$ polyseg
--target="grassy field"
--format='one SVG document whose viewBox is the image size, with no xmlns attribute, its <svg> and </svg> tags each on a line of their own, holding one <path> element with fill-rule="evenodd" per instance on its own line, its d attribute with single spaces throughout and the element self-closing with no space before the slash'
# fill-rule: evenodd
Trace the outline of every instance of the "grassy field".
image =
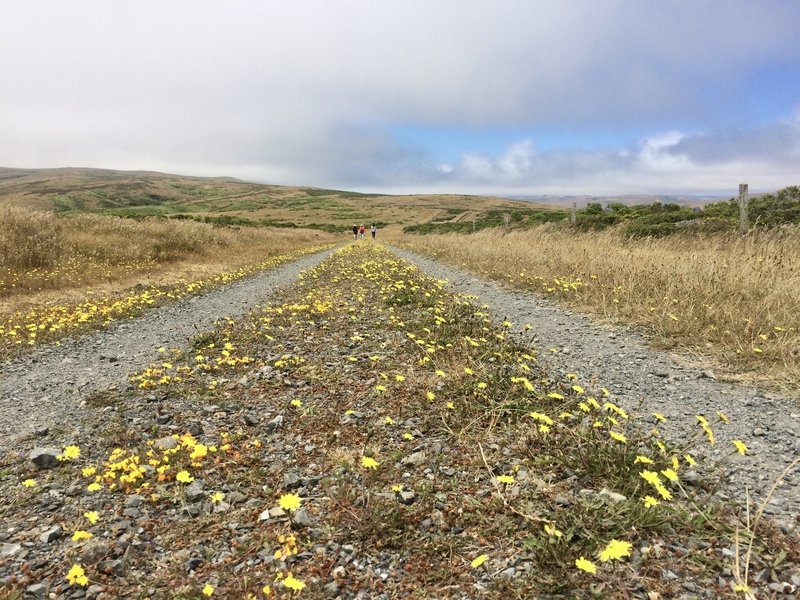
<svg viewBox="0 0 800 600">
<path fill-rule="evenodd" d="M 348 232 L 354 223 L 369 225 L 375 222 L 381 230 L 399 231 L 408 226 L 420 225 L 432 220 L 439 222 L 461 222 L 482 221 L 487 215 L 517 212 L 525 214 L 551 210 L 548 206 L 489 197 L 454 195 L 427 195 L 393 196 L 314 188 L 255 184 L 224 178 L 194 178 L 156 173 L 71 169 L 24 170 L 0 168 L 0 204 L 55 211 L 64 214 L 94 213 L 134 218 L 159 217 L 256 227 L 267 225 L 285 228 L 303 227 L 341 234 Z"/>
<path fill-rule="evenodd" d="M 204 223 L 156 219 L 136 220 L 92 214 L 81 214 L 65 217 L 53 213 L 8 206 L 0 208 L 0 299 L 7 307 L 16 300 L 24 301 L 44 292 L 86 288 L 104 284 L 124 286 L 134 280 L 138 282 L 179 272 L 206 272 L 230 269 L 304 246 L 335 241 L 339 237 L 317 231 L 304 229 L 246 228 L 217 227 Z"/>
<path fill-rule="evenodd" d="M 641 327 L 660 347 L 677 349 L 691 357 L 711 360 L 732 379 L 761 380 L 795 394 L 800 393 L 800 226 L 786 226 L 769 230 L 755 230 L 745 237 L 729 233 L 687 234 L 661 238 L 632 239 L 621 234 L 620 229 L 580 232 L 561 223 L 524 230 L 490 229 L 471 235 L 408 236 L 402 240 L 407 246 L 458 267 L 462 267 L 522 289 L 546 295 L 619 323 Z"/>
<path fill-rule="evenodd" d="M 800 559 L 797 542 L 768 524 L 713 501 L 715 469 L 702 458 L 717 419 L 671 441 L 615 404 L 612 393 L 573 374 L 556 381 L 536 365 L 536 350 L 514 344 L 511 334 L 523 324 L 493 324 L 489 312 L 466 297 L 456 296 L 376 244 L 350 244 L 322 263 L 271 304 L 238 321 L 229 320 L 198 336 L 192 349 L 167 349 L 153 366 L 133 375 L 134 390 L 90 399 L 92 406 L 114 406 L 117 410 L 96 412 L 103 425 L 72 435 L 59 468 L 32 473 L 28 462 L 9 455 L 1 465 L 0 490 L 7 501 L 2 513 L 15 542 L 31 537 L 30 509 L 44 503 L 51 489 L 71 489 L 64 502 L 39 514 L 42 530 L 61 523 L 65 533 L 47 545 L 30 544 L 27 570 L 0 571 L 5 589 L 12 596 L 44 580 L 56 594 L 99 584 L 112 597 L 191 598 L 323 598 L 334 588 L 348 597 L 466 598 L 596 597 L 601 598 L 674 598 L 692 585 L 719 598 L 740 598 L 767 585 L 753 575 L 766 568 L 783 582 Z M 134 550 L 116 561 L 120 532 Z M 702 472 L 699 484 L 681 480 L 688 469 Z"/>
<path fill-rule="evenodd" d="M 257 270 L 270 268 L 339 240 L 339 236 L 308 229 L 245 228 L 221 227 L 204 223 L 158 219 L 137 220 L 93 214 L 80 214 L 67 217 L 7 205 L 0 209 L 0 357 L 8 357 L 29 348 L 89 329 L 105 326 L 113 321 L 243 277 Z"/>
</svg>

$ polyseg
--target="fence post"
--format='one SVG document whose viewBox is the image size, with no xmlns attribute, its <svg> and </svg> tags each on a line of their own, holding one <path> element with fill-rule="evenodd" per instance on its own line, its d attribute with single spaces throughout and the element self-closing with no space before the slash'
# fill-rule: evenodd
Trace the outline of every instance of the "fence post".
<svg viewBox="0 0 800 600">
<path fill-rule="evenodd" d="M 577 223 L 576 222 L 576 209 L 577 203 L 573 200 L 571 213 L 570 218 L 570 222 L 573 224 Z"/>
<path fill-rule="evenodd" d="M 749 219 L 748 206 L 749 202 L 748 193 L 748 184 L 739 184 L 739 217 L 740 215 L 739 232 L 742 234 L 746 234 L 749 229 Z"/>
</svg>

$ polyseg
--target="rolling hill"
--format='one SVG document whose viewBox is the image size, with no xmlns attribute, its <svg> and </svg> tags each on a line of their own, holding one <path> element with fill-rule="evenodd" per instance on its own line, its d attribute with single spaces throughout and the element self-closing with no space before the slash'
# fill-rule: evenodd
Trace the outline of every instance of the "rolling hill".
<svg viewBox="0 0 800 600">
<path fill-rule="evenodd" d="M 502 198 L 464 195 L 412 195 L 394 196 L 296 186 L 282 186 L 250 183 L 227 177 L 209 178 L 191 177 L 144 171 L 121 171 L 80 168 L 38 169 L 18 169 L 0 168 L 0 203 L 65 213 L 93 212 L 128 217 L 158 216 L 191 219 L 237 225 L 268 225 L 282 227 L 306 227 L 331 231 L 347 231 L 354 222 L 369 224 L 375 222 L 382 228 L 400 229 L 405 226 L 430 222 L 468 222 L 485 218 L 487 214 L 535 212 L 552 209 L 548 205 Z"/>
</svg>

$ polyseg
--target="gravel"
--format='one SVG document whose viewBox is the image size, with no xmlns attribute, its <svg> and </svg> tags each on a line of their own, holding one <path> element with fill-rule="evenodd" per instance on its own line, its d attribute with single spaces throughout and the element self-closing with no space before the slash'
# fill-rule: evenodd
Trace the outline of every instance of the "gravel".
<svg viewBox="0 0 800 600">
<path fill-rule="evenodd" d="M 433 277 L 448 280 L 451 290 L 477 296 L 490 307 L 497 319 L 510 321 L 522 341 L 533 344 L 538 351 L 538 361 L 554 378 L 575 372 L 583 384 L 594 382 L 611 390 L 614 400 L 631 412 L 647 417 L 658 411 L 670 420 L 657 426 L 677 440 L 700 430 L 695 415 L 705 415 L 713 427 L 717 443 L 712 449 L 705 443 L 707 458 L 717 459 L 727 455 L 723 476 L 724 484 L 718 494 L 723 501 L 732 498 L 745 501 L 745 486 L 753 499 L 763 498 L 784 470 L 800 453 L 800 404 L 797 400 L 743 386 L 718 381 L 708 368 L 689 366 L 677 356 L 652 349 L 641 335 L 624 328 L 597 323 L 588 316 L 564 308 L 537 296 L 504 288 L 493 282 L 458 270 L 406 250 L 392 247 L 393 251 Z M 795 467 L 776 491 L 765 510 L 787 528 L 794 529 L 800 516 L 800 468 Z M 744 441 L 748 448 L 747 456 L 735 454 L 733 439 Z M 717 410 L 729 416 L 730 424 L 715 424 Z M 520 330 L 526 322 L 534 327 L 527 334 Z"/>
<path fill-rule="evenodd" d="M 583 385 L 592 382 L 610 389 L 614 400 L 630 411 L 649 419 L 652 412 L 662 412 L 670 421 L 658 426 L 678 439 L 699 430 L 695 415 L 703 414 L 714 424 L 718 409 L 730 416 L 730 425 L 715 424 L 716 446 L 706 449 L 706 460 L 728 456 L 720 498 L 744 500 L 745 486 L 753 498 L 761 498 L 800 450 L 800 405 L 796 400 L 716 380 L 709 370 L 685 365 L 679 357 L 649 348 L 646 340 L 635 332 L 601 323 L 530 294 L 506 289 L 490 281 L 471 275 L 402 249 L 391 249 L 435 278 L 447 279 L 452 290 L 475 295 L 490 306 L 497 319 L 512 321 L 514 335 L 538 349 L 538 360 L 554 378 L 576 372 Z M 92 393 L 129 388 L 128 375 L 158 360 L 157 347 L 186 348 L 197 334 L 210 329 L 219 318 L 240 316 L 270 296 L 272 292 L 295 281 L 301 271 L 319 263 L 332 252 L 325 251 L 170 306 L 149 311 L 145 315 L 78 338 L 63 340 L 60 346 L 51 345 L 2 364 L 0 376 L 0 451 L 19 446 L 21 438 L 46 434 L 48 429 L 69 432 L 80 428 L 82 416 L 91 409 L 82 403 Z M 765 510 L 787 529 L 795 529 L 800 511 L 800 473 L 795 468 L 775 493 Z M 747 457 L 735 454 L 731 439 L 743 440 L 749 448 Z M 695 477 L 690 485 L 705 484 L 704 477 Z M 534 325 L 530 332 L 521 331 L 524 322 Z M 274 421 L 268 426 L 277 429 L 281 424 Z"/>
<path fill-rule="evenodd" d="M 130 385 L 128 379 L 129 373 L 145 368 L 160 357 L 156 348 L 187 348 L 196 335 L 211 328 L 216 321 L 226 316 L 235 317 L 243 314 L 267 298 L 275 289 L 294 283 L 301 271 L 316 265 L 333 251 L 328 250 L 258 274 L 201 295 L 187 298 L 167 307 L 151 310 L 138 318 L 119 322 L 107 329 L 75 338 L 62 340 L 60 346 L 50 345 L 15 359 L 0 364 L 0 451 L 14 447 L 21 438 L 53 429 L 76 428 L 84 411 L 81 401 L 92 393 L 125 389 Z"/>
</svg>

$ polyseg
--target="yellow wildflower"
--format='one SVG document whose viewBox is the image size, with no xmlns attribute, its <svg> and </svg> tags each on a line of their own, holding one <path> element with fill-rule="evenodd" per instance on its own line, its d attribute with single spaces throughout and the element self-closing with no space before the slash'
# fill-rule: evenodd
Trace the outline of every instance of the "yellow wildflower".
<svg viewBox="0 0 800 600">
<path fill-rule="evenodd" d="M 363 456 L 361 459 L 361 464 L 363 468 L 368 469 L 376 469 L 380 465 L 374 458 L 367 456 Z"/>
<path fill-rule="evenodd" d="M 88 579 L 85 574 L 84 570 L 80 564 L 73 564 L 66 576 L 69 585 L 73 585 L 86 586 L 88 583 Z"/>
<path fill-rule="evenodd" d="M 282 584 L 292 590 L 296 591 L 300 591 L 304 588 L 306 584 L 300 580 L 296 579 L 291 572 L 283 579 Z"/>
<path fill-rule="evenodd" d="M 632 545 L 630 542 L 612 539 L 608 544 L 598 555 L 599 558 L 603 563 L 611 560 L 618 560 L 631 554 Z"/>
<path fill-rule="evenodd" d="M 477 557 L 471 561 L 471 564 L 472 568 L 477 568 L 481 566 L 487 559 L 488 561 L 489 556 L 485 554 L 482 554 Z"/>
<path fill-rule="evenodd" d="M 575 566 L 579 569 L 591 574 L 596 574 L 596 567 L 594 563 L 582 556 L 575 560 Z"/>
</svg>

